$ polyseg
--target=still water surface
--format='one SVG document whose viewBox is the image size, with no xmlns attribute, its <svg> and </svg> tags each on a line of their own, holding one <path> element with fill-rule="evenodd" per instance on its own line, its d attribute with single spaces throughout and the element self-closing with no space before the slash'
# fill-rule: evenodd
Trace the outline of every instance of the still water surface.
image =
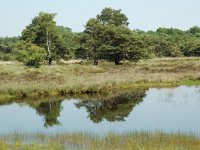
<svg viewBox="0 0 200 150">
<path fill-rule="evenodd" d="M 1 104 L 0 109 L 0 133 L 11 133 L 16 131 L 29 132 L 43 132 L 47 133 L 68 132 L 91 132 L 97 134 L 103 135 L 109 132 L 118 132 L 116 133 L 135 131 L 155 131 L 159 130 L 166 132 L 179 132 L 188 133 L 192 132 L 196 134 L 200 134 L 200 87 L 190 87 L 182 86 L 177 88 L 167 89 L 168 88 L 158 89 L 154 88 L 146 90 L 126 93 L 109 98 L 105 100 L 99 99 L 93 101 L 84 99 L 85 100 L 74 99 L 50 101 L 51 100 L 44 101 L 37 103 L 30 102 L 28 103 L 20 102 L 22 103 Z"/>
</svg>

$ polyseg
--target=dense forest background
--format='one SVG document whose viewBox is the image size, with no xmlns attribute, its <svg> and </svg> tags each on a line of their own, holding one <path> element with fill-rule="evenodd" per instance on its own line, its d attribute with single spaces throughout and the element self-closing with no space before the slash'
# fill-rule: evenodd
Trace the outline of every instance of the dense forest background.
<svg viewBox="0 0 200 150">
<path fill-rule="evenodd" d="M 21 36 L 17 37 L 0 37 L 0 60 L 8 61 L 9 60 L 13 61 L 14 60 L 20 61 L 24 63 L 28 66 L 32 66 L 39 67 L 45 60 L 50 66 L 53 61 L 62 59 L 66 60 L 73 59 L 85 59 L 93 61 L 94 65 L 98 65 L 99 60 L 112 61 L 117 65 L 123 59 L 127 59 L 131 61 L 137 61 L 141 59 L 144 59 L 160 57 L 183 57 L 200 56 L 200 27 L 195 26 L 185 31 L 174 28 L 160 28 L 155 31 L 153 31 L 131 30 L 128 26 L 128 17 L 119 10 L 115 10 L 111 8 L 105 8 L 94 18 L 88 20 L 85 25 L 85 30 L 79 33 L 73 32 L 70 28 L 62 26 L 58 26 L 54 20 L 55 14 L 46 13 L 42 12 L 32 20 L 32 23 L 23 30 Z"/>
</svg>

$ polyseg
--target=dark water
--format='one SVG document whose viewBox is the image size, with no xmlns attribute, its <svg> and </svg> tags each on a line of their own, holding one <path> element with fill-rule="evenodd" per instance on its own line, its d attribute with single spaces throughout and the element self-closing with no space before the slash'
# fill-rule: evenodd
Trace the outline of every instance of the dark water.
<svg viewBox="0 0 200 150">
<path fill-rule="evenodd" d="M 83 97 L 79 99 L 69 99 L 65 100 L 53 99 L 32 101 L 33 100 L 10 103 L 6 104 L 2 103 L 0 106 L 0 133 L 24 132 L 45 132 L 49 133 L 66 132 L 90 132 L 98 134 L 105 134 L 109 132 L 118 132 L 116 133 L 135 131 L 155 131 L 159 130 L 166 132 L 179 132 L 188 133 L 192 132 L 196 134 L 200 134 L 200 87 L 189 87 L 181 86 L 181 87 L 170 89 L 165 88 L 161 89 L 156 89 L 156 88 L 145 90 L 140 90 L 123 93 L 116 93 L 113 95 L 101 97 L 102 96 L 92 97 Z"/>
</svg>

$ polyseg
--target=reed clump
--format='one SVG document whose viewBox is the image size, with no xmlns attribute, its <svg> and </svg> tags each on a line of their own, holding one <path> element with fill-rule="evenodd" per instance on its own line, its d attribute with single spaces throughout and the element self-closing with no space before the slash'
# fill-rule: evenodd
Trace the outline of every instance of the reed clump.
<svg viewBox="0 0 200 150">
<path fill-rule="evenodd" d="M 132 133 L 122 133 L 124 134 L 110 133 L 102 137 L 93 134 L 87 133 L 67 133 L 52 135 L 46 135 L 41 133 L 33 134 L 14 134 L 1 136 L 0 141 L 0 149 L 3 150 L 16 149 L 16 150 L 20 149 L 33 150 L 61 150 L 70 149 L 104 150 L 142 150 L 140 149 L 149 150 L 176 150 L 180 149 L 197 150 L 200 148 L 200 138 L 196 136 L 191 134 L 187 135 L 188 134 L 174 133 L 168 134 L 160 132 L 155 133 L 145 132 L 134 132 Z"/>
</svg>

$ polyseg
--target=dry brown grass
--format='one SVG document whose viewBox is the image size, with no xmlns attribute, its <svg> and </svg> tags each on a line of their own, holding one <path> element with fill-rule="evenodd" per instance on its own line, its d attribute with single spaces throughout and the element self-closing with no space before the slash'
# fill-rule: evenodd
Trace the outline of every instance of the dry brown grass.
<svg viewBox="0 0 200 150">
<path fill-rule="evenodd" d="M 126 89 L 135 87 L 140 86 L 148 86 L 171 85 L 177 85 L 179 81 L 190 79 L 198 79 L 200 76 L 200 58 L 163 58 L 159 59 L 153 59 L 144 61 L 140 61 L 136 63 L 128 62 L 121 65 L 116 66 L 112 63 L 101 62 L 99 66 L 94 66 L 90 64 L 63 64 L 61 65 L 55 64 L 51 66 L 44 65 L 40 68 L 26 68 L 23 64 L 15 63 L 8 64 L 0 63 L 0 93 L 2 94 L 23 96 L 24 95 L 56 95 L 62 93 L 66 94 L 71 93 L 87 93 L 106 92 L 117 89 Z"/>
</svg>

